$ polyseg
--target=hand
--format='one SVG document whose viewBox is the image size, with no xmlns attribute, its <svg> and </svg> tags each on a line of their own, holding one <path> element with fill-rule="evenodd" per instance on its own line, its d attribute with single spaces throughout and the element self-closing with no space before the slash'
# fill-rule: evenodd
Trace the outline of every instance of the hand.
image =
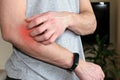
<svg viewBox="0 0 120 80">
<path fill-rule="evenodd" d="M 104 80 L 105 75 L 104 74 L 100 66 L 97 65 L 93 63 L 87 62 L 81 60 L 80 59 L 79 64 L 75 70 L 76 75 L 78 76 L 80 80 Z"/>
<path fill-rule="evenodd" d="M 34 37 L 35 40 L 44 44 L 49 44 L 53 42 L 64 33 L 65 29 L 69 26 L 70 17 L 68 12 L 48 12 L 40 14 L 39 14 L 27 19 L 28 22 L 30 22 L 28 26 L 29 29 L 33 29 L 30 33 L 31 36 Z"/>
</svg>

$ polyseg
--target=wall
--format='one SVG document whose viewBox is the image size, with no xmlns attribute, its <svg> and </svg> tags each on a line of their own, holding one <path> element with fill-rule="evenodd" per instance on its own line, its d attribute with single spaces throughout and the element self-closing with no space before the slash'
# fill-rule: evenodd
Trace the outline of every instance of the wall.
<svg viewBox="0 0 120 80">
<path fill-rule="evenodd" d="M 1 34 L 1 30 L 0 33 L 0 69 L 4 69 L 5 68 L 5 64 L 11 54 L 12 51 L 11 44 L 7 43 L 8 42 L 3 41 Z"/>
<path fill-rule="evenodd" d="M 115 46 L 116 48 L 117 44 L 116 41 L 117 43 L 117 32 L 116 34 L 117 28 L 117 0 L 111 0 L 111 4 L 110 9 L 111 10 L 110 13 L 110 28 L 111 26 L 110 31 L 110 36 L 111 44 L 112 42 Z"/>
<path fill-rule="evenodd" d="M 120 52 L 120 4 L 119 6 L 120 0 L 118 0 L 117 4 L 118 2 L 118 20 L 117 18 L 118 22 L 117 20 L 118 25 L 117 32 L 117 47 L 119 54 Z"/>
</svg>

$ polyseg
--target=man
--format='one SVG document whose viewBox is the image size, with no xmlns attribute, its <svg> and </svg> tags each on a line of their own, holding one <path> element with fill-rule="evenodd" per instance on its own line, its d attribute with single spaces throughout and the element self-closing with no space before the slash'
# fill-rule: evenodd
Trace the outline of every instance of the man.
<svg viewBox="0 0 120 80">
<path fill-rule="evenodd" d="M 8 76 L 6 80 L 20 80 L 73 80 L 103 80 L 104 78 L 104 74 L 99 66 L 92 63 L 91 63 L 84 61 L 84 57 L 83 52 L 81 41 L 79 35 L 86 35 L 94 32 L 96 25 L 95 17 L 89 1 L 90 0 L 62 0 L 64 1 L 58 0 L 0 0 L 0 22 L 3 38 L 5 40 L 13 44 L 14 48 L 13 54 L 12 55 L 8 61 L 6 65 L 6 69 L 7 73 Z M 79 58 L 78 60 L 79 56 L 80 54 L 80 60 Z M 74 53 L 75 55 L 72 54 Z"/>
</svg>

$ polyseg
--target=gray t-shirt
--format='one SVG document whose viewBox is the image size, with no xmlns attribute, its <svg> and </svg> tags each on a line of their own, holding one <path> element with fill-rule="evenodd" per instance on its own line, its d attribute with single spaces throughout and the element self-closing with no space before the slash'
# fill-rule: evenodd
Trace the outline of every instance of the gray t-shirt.
<svg viewBox="0 0 120 80">
<path fill-rule="evenodd" d="M 70 72 L 66 70 L 55 66 L 35 59 L 31 57 L 26 55 L 22 52 L 19 50 L 15 48 L 13 48 L 13 53 L 8 61 L 6 65 L 6 70 L 9 77 L 16 78 L 24 80 L 79 80 L 77 76 L 76 76 L 74 72 Z M 78 13 L 80 12 L 79 7 L 79 0 L 46 0 L 27 0 L 27 7 L 26 16 L 29 17 L 33 16 L 33 15 L 50 11 L 67 11 L 71 12 Z M 83 47 L 82 46 L 81 39 L 79 35 L 77 35 L 71 31 L 70 30 L 66 30 L 63 34 L 63 35 L 59 37 L 56 41 L 56 43 L 57 43 L 64 47 L 72 52 L 76 52 L 80 54 L 80 58 L 83 59 L 84 59 Z"/>
</svg>

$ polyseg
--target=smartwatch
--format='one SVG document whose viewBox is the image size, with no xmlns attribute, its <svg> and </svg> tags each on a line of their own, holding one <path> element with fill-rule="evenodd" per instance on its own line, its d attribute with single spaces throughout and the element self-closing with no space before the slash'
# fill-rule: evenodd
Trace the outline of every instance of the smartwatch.
<svg viewBox="0 0 120 80">
<path fill-rule="evenodd" d="M 77 53 L 73 53 L 74 56 L 73 63 L 72 67 L 67 70 L 72 71 L 74 71 L 77 66 L 78 66 L 79 62 L 79 54 Z"/>
</svg>

